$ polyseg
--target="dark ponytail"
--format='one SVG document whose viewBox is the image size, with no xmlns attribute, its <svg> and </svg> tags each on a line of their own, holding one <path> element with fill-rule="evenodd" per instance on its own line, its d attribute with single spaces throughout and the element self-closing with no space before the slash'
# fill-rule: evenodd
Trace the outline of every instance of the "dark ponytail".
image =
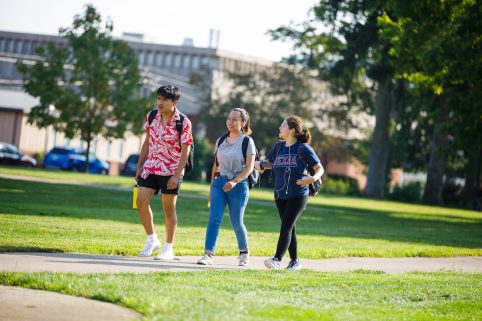
<svg viewBox="0 0 482 321">
<path fill-rule="evenodd" d="M 290 129 L 294 129 L 295 131 L 294 135 L 297 140 L 298 141 L 304 143 L 310 144 L 311 140 L 311 135 L 310 131 L 306 128 L 304 126 L 303 121 L 300 117 L 295 115 L 291 115 L 286 118 L 286 121 Z"/>
</svg>

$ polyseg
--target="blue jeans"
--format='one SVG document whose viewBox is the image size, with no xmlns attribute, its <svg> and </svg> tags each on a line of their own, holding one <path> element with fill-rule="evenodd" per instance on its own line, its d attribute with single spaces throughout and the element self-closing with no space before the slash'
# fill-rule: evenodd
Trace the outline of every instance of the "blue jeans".
<svg viewBox="0 0 482 321">
<path fill-rule="evenodd" d="M 230 180 L 225 176 L 215 177 L 212 183 L 210 193 L 210 214 L 206 232 L 205 247 L 205 253 L 214 254 L 216 244 L 226 205 L 228 205 L 231 225 L 236 235 L 239 251 L 248 251 L 247 236 L 247 231 L 244 222 L 244 213 L 248 200 L 249 195 L 248 180 L 245 179 L 234 186 L 232 190 L 228 192 L 223 192 L 223 186 Z"/>
</svg>

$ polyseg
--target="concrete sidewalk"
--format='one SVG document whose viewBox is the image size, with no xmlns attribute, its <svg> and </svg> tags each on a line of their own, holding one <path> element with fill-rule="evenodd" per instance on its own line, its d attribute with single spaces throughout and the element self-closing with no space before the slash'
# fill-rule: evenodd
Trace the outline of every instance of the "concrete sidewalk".
<svg viewBox="0 0 482 321">
<path fill-rule="evenodd" d="M 120 321 L 137 320 L 141 318 L 141 315 L 129 309 L 109 303 L 77 297 L 46 291 L 27 289 L 15 287 L 0 286 L 0 320 L 5 321 L 90 321 L 94 320 L 101 321 Z"/>
<path fill-rule="evenodd" d="M 210 266 L 204 266 L 196 264 L 200 256 L 181 256 L 170 262 L 156 261 L 151 257 L 147 258 L 80 254 L 56 253 L 0 253 L 0 271 L 21 272 L 42 272 L 105 273 L 129 272 L 136 273 L 159 272 L 181 272 L 210 270 L 208 269 L 226 270 L 266 269 L 263 263 L 264 257 L 251 257 L 249 267 L 241 267 L 237 265 L 237 257 L 218 256 L 214 257 L 214 264 Z M 328 259 L 301 259 L 303 268 L 323 272 L 337 272 L 361 269 L 382 271 L 386 273 L 401 273 L 418 271 L 425 272 L 452 271 L 470 273 L 482 273 L 482 257 L 416 258 L 373 258 L 351 257 L 350 258 Z M 288 262 L 288 258 L 282 262 L 283 268 Z"/>
<path fill-rule="evenodd" d="M 147 258 L 78 254 L 54 253 L 0 253 L 0 272 L 42 272 L 107 273 L 131 272 L 136 273 L 159 272 L 172 272 L 218 270 L 231 270 L 266 269 L 263 263 L 264 257 L 251 257 L 249 267 L 238 267 L 237 262 L 237 257 L 214 257 L 215 264 L 211 266 L 204 266 L 196 264 L 199 257 L 189 256 L 177 257 L 174 261 L 168 262 L 156 261 L 151 257 Z M 102 320 L 108 321 L 121 320 L 138 320 L 141 316 L 134 311 L 108 303 L 45 291 L 0 286 L 0 320 L 19 321 L 49 321 L 66 320 L 67 315 L 69 320 L 79 321 Z M 317 271 L 347 271 L 359 269 L 376 270 L 383 271 L 387 273 L 401 273 L 415 271 L 433 272 L 442 271 L 469 272 L 482 273 L 482 257 L 454 257 L 450 258 L 350 258 L 315 260 L 311 259 L 303 259 L 302 264 L 304 268 Z"/>
</svg>

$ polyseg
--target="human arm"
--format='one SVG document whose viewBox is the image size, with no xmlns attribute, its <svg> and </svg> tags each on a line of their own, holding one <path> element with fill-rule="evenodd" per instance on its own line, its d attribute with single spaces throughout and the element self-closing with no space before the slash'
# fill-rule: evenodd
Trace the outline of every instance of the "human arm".
<svg viewBox="0 0 482 321">
<path fill-rule="evenodd" d="M 227 192 L 231 190 L 235 185 L 249 176 L 253 170 L 254 166 L 254 161 L 255 157 L 254 153 L 246 156 L 246 161 L 244 169 L 237 175 L 232 179 L 227 182 L 226 183 L 223 188 L 224 191 Z"/>
<path fill-rule="evenodd" d="M 217 170 L 216 160 L 215 162 L 214 160 L 214 162 L 211 173 L 210 188 L 208 194 L 208 207 L 210 207 L 210 192 L 212 183 L 214 179 L 214 176 Z"/>
<path fill-rule="evenodd" d="M 262 174 L 268 169 L 272 169 L 272 165 L 268 160 L 264 160 L 262 161 L 255 161 L 254 164 L 254 168 L 260 172 L 260 174 Z M 264 168 L 261 168 L 262 167 Z"/>
<path fill-rule="evenodd" d="M 149 132 L 146 132 L 146 137 L 141 148 L 139 159 L 137 164 L 137 168 L 135 178 L 136 182 L 137 181 L 142 173 L 144 164 L 148 156 L 149 150 Z"/>
<path fill-rule="evenodd" d="M 188 160 L 188 156 L 191 146 L 186 144 L 182 144 L 181 147 L 181 154 L 179 162 L 175 172 L 174 173 L 169 180 L 167 184 L 167 189 L 175 189 L 178 185 L 184 172 L 184 169 L 186 164 Z"/>
<path fill-rule="evenodd" d="M 314 175 L 313 176 L 309 175 L 306 176 L 301 179 L 298 179 L 296 182 L 297 185 L 304 186 L 308 185 L 320 179 L 324 172 L 324 170 L 323 166 L 319 163 L 318 163 L 313 167 L 314 171 Z"/>
</svg>

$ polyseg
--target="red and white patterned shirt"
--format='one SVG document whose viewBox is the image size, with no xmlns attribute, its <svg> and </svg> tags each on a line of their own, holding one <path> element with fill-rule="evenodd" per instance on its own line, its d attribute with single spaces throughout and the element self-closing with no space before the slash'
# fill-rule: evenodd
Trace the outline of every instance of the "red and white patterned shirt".
<svg viewBox="0 0 482 321">
<path fill-rule="evenodd" d="M 180 119 L 179 113 L 176 107 L 173 117 L 167 121 L 165 126 L 162 122 L 162 115 L 158 112 L 150 125 L 148 121 L 149 114 L 147 114 L 143 128 L 149 135 L 149 149 L 148 156 L 144 164 L 141 177 L 145 179 L 151 174 L 163 176 L 171 176 L 176 172 L 181 155 L 181 149 L 179 143 L 179 136 L 176 126 L 176 120 Z M 183 129 L 181 133 L 181 144 L 193 145 L 193 139 L 191 129 L 191 121 L 186 117 L 184 117 L 183 125 Z"/>
</svg>

